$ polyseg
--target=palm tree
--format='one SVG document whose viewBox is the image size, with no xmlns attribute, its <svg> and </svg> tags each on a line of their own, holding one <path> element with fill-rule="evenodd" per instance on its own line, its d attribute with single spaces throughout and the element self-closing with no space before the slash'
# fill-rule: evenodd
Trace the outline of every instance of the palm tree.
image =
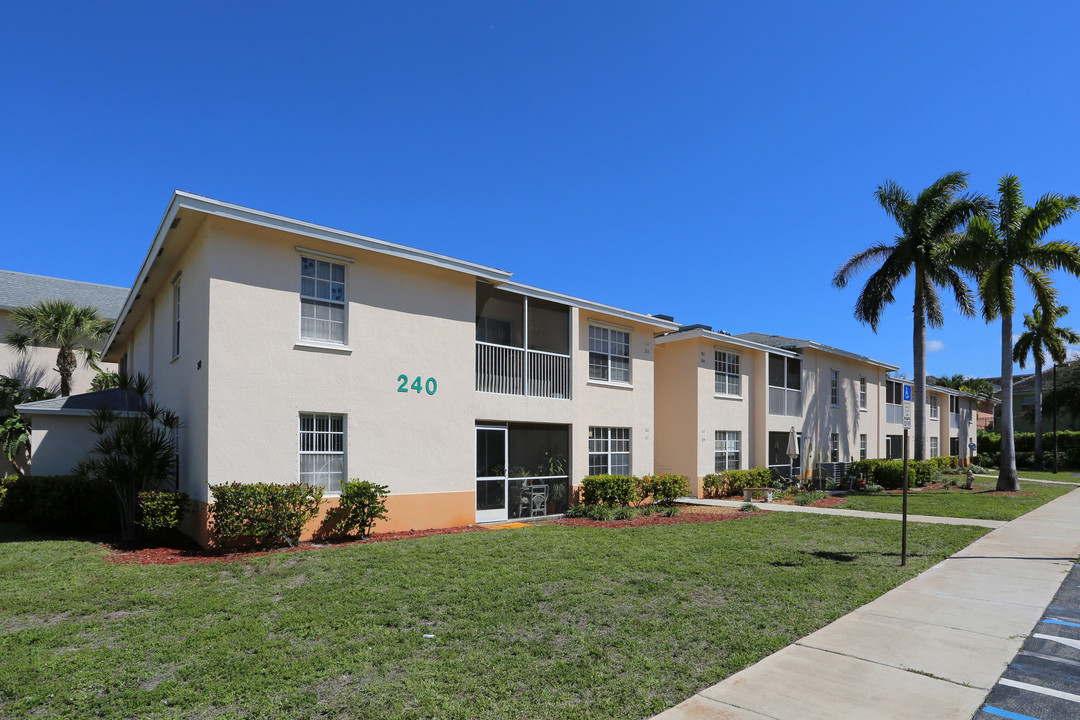
<svg viewBox="0 0 1080 720">
<path fill-rule="evenodd" d="M 975 313 L 973 296 L 956 267 L 961 257 L 958 253 L 958 234 L 972 218 L 988 214 L 993 205 L 987 198 L 974 194 L 957 195 L 967 188 L 967 173 L 955 172 L 943 176 L 919 193 L 915 200 L 896 182 L 888 180 L 877 188 L 875 196 L 881 206 L 897 223 L 899 231 L 892 244 L 880 243 L 854 255 L 836 271 L 832 282 L 835 287 L 843 289 L 854 274 L 867 265 L 880 262 L 880 266 L 868 279 L 855 304 L 855 318 L 870 325 L 875 332 L 885 307 L 893 302 L 895 288 L 907 276 L 914 274 L 915 283 L 913 344 L 914 366 L 914 459 L 924 460 L 926 417 L 926 324 L 939 328 L 944 321 L 938 287 L 951 291 L 961 312 L 969 316 Z"/>
<path fill-rule="evenodd" d="M 56 371 L 60 374 L 62 396 L 70 396 L 72 375 L 77 365 L 77 354 L 82 356 L 89 365 L 93 366 L 99 354 L 96 346 L 104 340 L 112 328 L 112 323 L 100 316 L 97 309 L 92 306 L 79 306 L 67 300 L 43 300 L 32 305 L 18 308 L 12 311 L 11 322 L 15 329 L 5 334 L 2 341 L 22 353 L 27 353 L 31 347 L 52 347 L 58 349 Z"/>
<path fill-rule="evenodd" d="M 1067 306 L 1055 307 L 1044 313 L 1039 306 L 1035 306 L 1031 314 L 1024 314 L 1025 331 L 1018 339 L 1013 350 L 1013 359 L 1024 369 L 1029 355 L 1033 358 L 1035 371 L 1034 440 L 1034 461 L 1036 470 L 1044 470 L 1042 439 L 1042 370 L 1048 353 L 1055 364 L 1065 362 L 1067 355 L 1067 345 L 1080 343 L 1080 337 L 1070 328 L 1058 326 L 1057 322 L 1068 315 L 1069 310 Z"/>
<path fill-rule="evenodd" d="M 1042 196 L 1033 207 L 1025 205 L 1021 185 L 1016 176 L 1006 175 L 998 182 L 999 200 L 994 218 L 976 217 L 969 225 L 966 244 L 969 251 L 983 254 L 976 267 L 984 317 L 988 322 L 1001 316 L 1002 412 L 1000 471 L 996 488 L 1000 491 L 1019 491 L 1019 485 L 1016 471 L 1012 385 L 1013 355 L 1014 276 L 1018 273 L 1028 285 L 1045 313 L 1051 314 L 1056 300 L 1056 291 L 1048 273 L 1053 270 L 1064 270 L 1074 275 L 1080 275 L 1080 249 L 1073 243 L 1062 241 L 1042 241 L 1049 230 L 1065 221 L 1080 205 L 1080 198 L 1050 193 Z"/>
</svg>

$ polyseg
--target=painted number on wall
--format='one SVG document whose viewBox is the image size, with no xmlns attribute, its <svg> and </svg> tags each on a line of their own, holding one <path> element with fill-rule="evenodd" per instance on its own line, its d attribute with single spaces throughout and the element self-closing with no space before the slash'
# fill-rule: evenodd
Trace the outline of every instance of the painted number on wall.
<svg viewBox="0 0 1080 720">
<path fill-rule="evenodd" d="M 424 382 L 421 376 L 417 376 L 410 384 L 410 380 L 407 375 L 403 374 L 398 376 L 397 380 L 399 381 L 398 392 L 406 393 L 412 390 L 419 394 L 423 391 L 430 395 L 434 395 L 437 390 L 437 383 L 435 377 L 430 377 Z"/>
</svg>

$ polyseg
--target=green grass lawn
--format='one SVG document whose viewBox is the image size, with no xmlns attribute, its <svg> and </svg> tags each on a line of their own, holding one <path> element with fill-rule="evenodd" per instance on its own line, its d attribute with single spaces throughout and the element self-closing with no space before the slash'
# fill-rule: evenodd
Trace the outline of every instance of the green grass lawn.
<svg viewBox="0 0 1080 720">
<path fill-rule="evenodd" d="M 972 490 L 951 489 L 938 491 L 914 490 L 908 493 L 908 513 L 913 514 L 997 520 L 1011 520 L 1073 489 L 1069 486 L 1021 482 L 1021 491 L 1032 495 L 990 494 L 995 488 L 995 479 L 977 477 Z M 889 493 L 849 495 L 838 507 L 845 509 L 892 513 L 902 513 L 902 495 Z"/>
<path fill-rule="evenodd" d="M 973 541 L 986 529 L 916 524 L 909 536 L 910 565 L 898 568 L 900 526 L 896 522 L 777 513 L 742 520 L 613 530 L 550 525 L 280 554 L 227 563 L 156 566 L 117 565 L 105 561 L 106 550 L 89 542 L 32 538 L 20 526 L 0 525 L 0 716 L 84 718 L 642 718 L 657 713 L 856 608 Z"/>
</svg>

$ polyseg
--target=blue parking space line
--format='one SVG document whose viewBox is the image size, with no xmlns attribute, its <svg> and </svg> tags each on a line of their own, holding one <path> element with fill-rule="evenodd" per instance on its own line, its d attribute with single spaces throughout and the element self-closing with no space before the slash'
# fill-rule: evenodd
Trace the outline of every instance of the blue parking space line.
<svg viewBox="0 0 1080 720">
<path fill-rule="evenodd" d="M 1013 712 L 992 706 L 985 706 L 981 709 L 988 714 L 1006 718 L 1009 720 L 1041 720 L 1035 717 Z"/>
<path fill-rule="evenodd" d="M 1076 623 L 1053 619 L 1046 619 L 1041 622 L 1043 623 L 1060 625 L 1074 627 L 1080 627 L 1080 623 Z"/>
</svg>

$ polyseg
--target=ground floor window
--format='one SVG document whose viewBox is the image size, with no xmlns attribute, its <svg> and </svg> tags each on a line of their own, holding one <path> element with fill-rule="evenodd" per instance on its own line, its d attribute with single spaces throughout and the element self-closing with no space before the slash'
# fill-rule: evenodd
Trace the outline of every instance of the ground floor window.
<svg viewBox="0 0 1080 720">
<path fill-rule="evenodd" d="M 859 444 L 860 460 L 867 460 L 867 434 L 860 434 L 859 439 Z"/>
<path fill-rule="evenodd" d="M 801 471 L 801 433 L 796 433 L 795 444 L 795 455 L 793 459 L 788 453 L 791 442 L 791 432 L 768 432 L 768 466 L 775 469 L 783 476 L 799 475 Z"/>
<path fill-rule="evenodd" d="M 939 456 L 939 438 L 935 436 L 929 438 L 929 455 L 931 458 Z"/>
<path fill-rule="evenodd" d="M 832 433 L 830 436 L 830 462 L 834 463 L 839 462 L 839 433 Z"/>
<path fill-rule="evenodd" d="M 736 470 L 740 468 L 740 454 L 741 448 L 740 433 L 736 431 L 715 431 L 715 472 L 719 473 L 728 470 Z"/>
<path fill-rule="evenodd" d="M 950 455 L 958 457 L 960 456 L 960 446 L 958 437 L 951 437 L 950 440 Z"/>
<path fill-rule="evenodd" d="M 630 428 L 590 427 L 589 432 L 589 475 L 607 474 L 630 475 L 631 446 L 630 441 Z"/>
<path fill-rule="evenodd" d="M 886 459 L 902 459 L 903 453 L 903 435 L 888 435 L 886 438 Z"/>
<path fill-rule="evenodd" d="M 345 416 L 329 414 L 301 413 L 299 417 L 299 481 L 311 485 L 320 486 L 328 493 L 339 493 L 345 472 Z"/>
</svg>

